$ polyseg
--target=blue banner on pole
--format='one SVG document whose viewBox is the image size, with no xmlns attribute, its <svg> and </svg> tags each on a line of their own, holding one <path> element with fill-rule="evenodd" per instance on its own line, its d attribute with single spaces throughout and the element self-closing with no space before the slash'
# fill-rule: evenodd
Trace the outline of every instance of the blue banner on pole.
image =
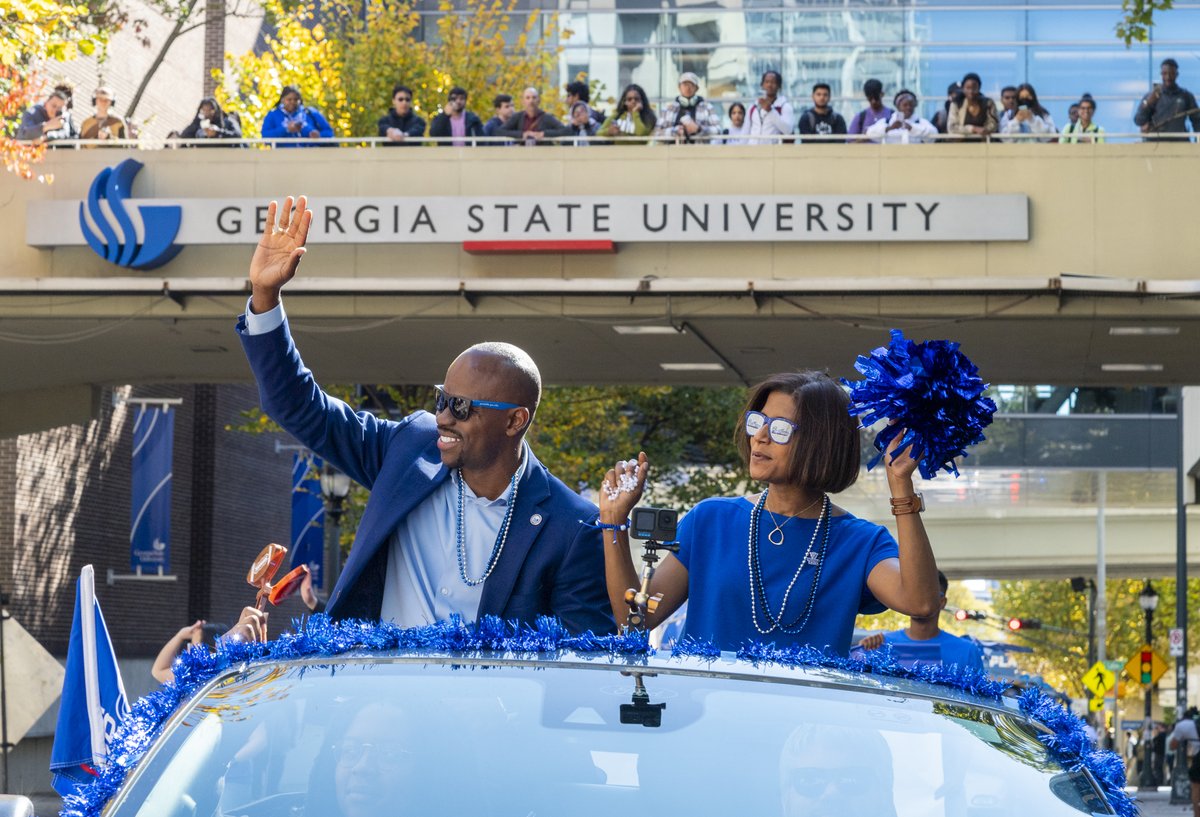
<svg viewBox="0 0 1200 817">
<path fill-rule="evenodd" d="M 130 709 L 111 642 L 94 590 L 94 573 L 92 565 L 86 565 L 77 583 L 77 593 L 61 701 L 51 754 L 50 769 L 53 775 L 53 787 L 62 796 L 73 794 L 79 786 L 90 783 L 107 762 L 108 747 L 118 726 L 131 716 Z"/>
<path fill-rule="evenodd" d="M 131 494 L 131 569 L 168 573 L 170 568 L 170 536 L 173 457 L 174 415 L 169 406 L 153 407 L 144 405 L 139 408 L 133 427 L 132 483 Z"/>
<path fill-rule="evenodd" d="M 307 452 L 294 454 L 292 477 L 291 566 L 307 565 L 312 575 L 314 586 L 325 589 L 323 581 L 324 525 L 324 504 L 318 475 L 323 464 L 321 458 Z"/>
</svg>

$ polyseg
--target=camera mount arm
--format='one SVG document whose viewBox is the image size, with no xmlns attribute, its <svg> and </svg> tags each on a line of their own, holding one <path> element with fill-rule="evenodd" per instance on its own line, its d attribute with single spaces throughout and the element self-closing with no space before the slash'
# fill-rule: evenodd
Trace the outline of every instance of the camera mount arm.
<svg viewBox="0 0 1200 817">
<path fill-rule="evenodd" d="M 639 588 L 628 588 L 625 593 L 625 600 L 629 608 L 625 629 L 644 629 L 647 614 L 655 613 L 663 597 L 661 593 L 650 595 L 650 585 L 658 562 L 662 558 L 660 551 L 678 553 L 679 545 L 675 543 L 662 543 L 648 538 L 644 543 L 641 557 L 644 564 Z"/>
</svg>

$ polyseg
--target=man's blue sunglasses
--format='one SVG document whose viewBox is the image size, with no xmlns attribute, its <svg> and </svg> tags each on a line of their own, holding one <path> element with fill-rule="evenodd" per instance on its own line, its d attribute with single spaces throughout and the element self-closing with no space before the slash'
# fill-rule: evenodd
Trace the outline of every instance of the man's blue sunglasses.
<svg viewBox="0 0 1200 817">
<path fill-rule="evenodd" d="M 453 417 L 460 421 L 465 421 L 469 418 L 472 407 L 480 407 L 503 410 L 522 407 L 518 404 L 505 402 L 472 399 L 465 397 L 449 395 L 444 390 L 444 385 L 440 384 L 435 386 L 436 392 L 435 414 L 439 414 L 448 407 Z"/>
</svg>

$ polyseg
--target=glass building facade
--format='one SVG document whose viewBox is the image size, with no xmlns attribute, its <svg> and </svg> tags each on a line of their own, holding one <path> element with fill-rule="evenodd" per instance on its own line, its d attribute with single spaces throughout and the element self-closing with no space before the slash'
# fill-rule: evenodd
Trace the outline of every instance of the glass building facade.
<svg viewBox="0 0 1200 817">
<path fill-rule="evenodd" d="M 602 107 L 631 81 L 642 86 L 656 106 L 676 95 L 678 75 L 691 70 L 704 80 L 703 94 L 725 111 L 732 102 L 756 99 L 761 73 L 769 68 L 783 73 L 784 91 L 798 110 L 809 105 L 812 85 L 820 81 L 831 85 L 835 108 L 849 120 L 863 105 L 861 87 L 872 76 L 884 82 L 886 103 L 901 87 L 912 90 L 920 97 L 922 113 L 929 118 L 944 101 L 947 87 L 970 71 L 982 76 L 984 92 L 998 102 L 1001 87 L 1031 82 L 1060 129 L 1067 121 L 1067 108 L 1086 91 L 1097 100 L 1096 120 L 1111 133 L 1135 132 L 1131 117 L 1140 99 L 1157 80 L 1160 60 L 1171 56 L 1180 63 L 1180 84 L 1200 93 L 1200 4 L 1183 4 L 1160 14 L 1150 42 L 1127 49 L 1116 37 L 1115 26 L 1121 19 L 1121 3 L 919 2 L 852 0 L 843 3 L 753 2 L 686 3 L 679 0 L 610 0 L 601 3 L 572 0 L 549 1 L 543 11 L 557 14 L 557 29 L 571 33 L 561 37 L 560 85 L 582 74 L 601 85 Z"/>
</svg>

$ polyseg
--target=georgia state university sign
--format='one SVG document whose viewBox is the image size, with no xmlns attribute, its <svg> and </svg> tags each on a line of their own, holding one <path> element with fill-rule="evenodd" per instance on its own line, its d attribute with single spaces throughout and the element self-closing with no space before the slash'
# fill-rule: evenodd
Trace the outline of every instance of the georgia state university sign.
<svg viewBox="0 0 1200 817">
<path fill-rule="evenodd" d="M 1029 203 L 1026 195 L 796 195 L 310 197 L 313 221 L 309 242 L 340 244 L 460 243 L 464 246 L 544 243 L 723 242 L 944 242 L 1027 241 L 1029 237 Z M 135 269 L 150 269 L 168 262 L 183 246 L 254 244 L 264 230 L 267 207 L 260 199 L 130 199 L 131 182 L 142 165 L 131 159 L 97 175 L 86 202 L 34 201 L 27 204 L 26 236 L 28 245 L 46 248 L 86 244 L 111 263 Z"/>
<path fill-rule="evenodd" d="M 132 190 L 133 180 L 144 165 L 136 160 L 126 159 L 114 168 L 106 168 L 100 171 L 91 184 L 86 202 L 79 204 L 78 225 L 83 238 L 97 254 L 116 265 L 140 270 L 153 269 L 170 261 L 183 248 L 174 243 L 181 224 L 182 210 L 179 205 L 137 205 L 136 209 L 141 225 L 135 225 L 133 217 L 126 205 Z"/>
</svg>

